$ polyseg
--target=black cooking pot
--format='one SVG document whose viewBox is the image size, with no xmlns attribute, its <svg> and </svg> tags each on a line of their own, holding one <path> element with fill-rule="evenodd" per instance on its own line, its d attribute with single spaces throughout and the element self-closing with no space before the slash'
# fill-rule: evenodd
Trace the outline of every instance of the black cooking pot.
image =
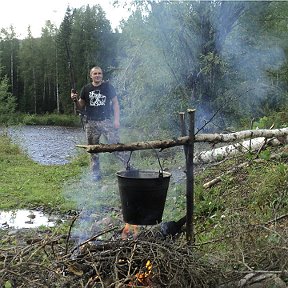
<svg viewBox="0 0 288 288">
<path fill-rule="evenodd" d="M 121 199 L 123 218 L 126 223 L 137 225 L 154 225 L 160 223 L 162 220 L 162 216 L 165 204 L 171 174 L 167 172 L 162 172 L 134 170 L 118 171 L 117 173 L 119 190 Z"/>
</svg>

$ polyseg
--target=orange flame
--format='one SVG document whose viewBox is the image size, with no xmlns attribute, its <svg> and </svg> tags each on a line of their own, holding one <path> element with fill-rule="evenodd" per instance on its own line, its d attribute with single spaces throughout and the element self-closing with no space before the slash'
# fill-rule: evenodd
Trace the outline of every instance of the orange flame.
<svg viewBox="0 0 288 288">
<path fill-rule="evenodd" d="M 134 239 L 137 239 L 138 235 L 138 227 L 137 225 L 133 225 L 126 223 L 125 226 L 122 231 L 121 236 L 122 240 L 127 240 L 129 236 L 130 232 L 134 233 L 132 234 Z"/>
<path fill-rule="evenodd" d="M 138 282 L 139 282 L 144 285 L 149 284 L 148 278 L 152 271 L 152 266 L 153 268 L 151 261 L 149 260 L 148 259 L 145 265 L 145 270 L 143 273 L 137 273 L 135 276 Z"/>
</svg>

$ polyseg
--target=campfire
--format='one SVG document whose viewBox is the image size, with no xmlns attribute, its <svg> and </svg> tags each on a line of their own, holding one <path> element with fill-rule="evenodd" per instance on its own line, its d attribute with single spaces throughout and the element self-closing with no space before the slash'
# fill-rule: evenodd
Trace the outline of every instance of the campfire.
<svg viewBox="0 0 288 288">
<path fill-rule="evenodd" d="M 160 226 L 140 230 L 139 226 L 126 223 L 123 229 L 118 232 L 108 230 L 106 232 L 100 233 L 115 239 L 113 240 L 103 240 L 99 241 L 97 235 L 80 244 L 65 255 L 59 263 L 62 270 L 58 272 L 68 277 L 85 279 L 87 288 L 91 287 L 135 287 L 157 288 L 166 287 L 206 287 L 202 285 L 207 283 L 207 288 L 214 281 L 213 277 L 206 279 L 202 276 L 215 268 L 210 267 L 205 263 L 201 261 L 201 257 L 193 257 L 192 248 L 186 245 L 185 240 L 181 233 L 177 239 L 171 237 L 161 238 Z"/>
<path fill-rule="evenodd" d="M 146 264 L 145 265 L 144 271 L 140 273 L 137 273 L 135 276 L 138 282 L 146 286 L 148 285 L 149 287 L 152 283 L 149 277 L 151 275 L 152 269 L 152 264 L 150 260 L 147 260 Z"/>
<path fill-rule="evenodd" d="M 121 235 L 121 239 L 123 240 L 127 240 L 131 234 L 132 233 L 133 238 L 136 239 L 137 239 L 139 231 L 139 229 L 138 225 L 131 225 L 127 223 L 126 222 L 125 226 L 122 231 Z"/>
</svg>

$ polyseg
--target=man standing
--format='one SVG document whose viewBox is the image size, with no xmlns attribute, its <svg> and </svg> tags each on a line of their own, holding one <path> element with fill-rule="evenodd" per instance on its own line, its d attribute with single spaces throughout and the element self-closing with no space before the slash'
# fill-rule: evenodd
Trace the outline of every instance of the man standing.
<svg viewBox="0 0 288 288">
<path fill-rule="evenodd" d="M 118 99 L 114 87 L 108 82 L 103 81 L 103 73 L 101 67 L 95 66 L 90 71 L 90 77 L 92 82 L 84 86 L 81 90 L 79 100 L 78 95 L 72 88 L 71 95 L 71 99 L 76 103 L 76 107 L 80 110 L 85 108 L 87 119 L 85 127 L 88 145 L 92 145 L 99 144 L 100 135 L 103 135 L 109 144 L 115 143 L 119 143 L 119 135 L 118 130 L 120 126 L 120 111 Z M 97 153 L 91 153 L 91 160 L 92 176 L 94 181 L 99 181 L 101 178 L 99 156 Z M 115 156 L 125 165 L 127 165 L 127 160 L 123 153 L 119 152 L 114 152 Z M 111 102 L 114 114 L 113 121 L 111 119 Z"/>
</svg>

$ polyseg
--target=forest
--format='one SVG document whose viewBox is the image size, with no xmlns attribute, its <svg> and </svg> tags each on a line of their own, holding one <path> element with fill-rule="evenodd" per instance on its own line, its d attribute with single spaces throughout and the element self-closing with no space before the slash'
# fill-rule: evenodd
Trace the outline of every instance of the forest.
<svg viewBox="0 0 288 288">
<path fill-rule="evenodd" d="M 201 126 L 212 118 L 215 120 L 205 128 L 212 130 L 227 130 L 247 124 L 253 119 L 274 115 L 285 118 L 288 104 L 287 90 L 288 80 L 287 48 L 288 2 L 276 1 L 135 1 L 130 18 L 122 22 L 118 30 L 113 31 L 109 21 L 100 5 L 82 7 L 78 9 L 67 8 L 60 27 L 55 27 L 48 19 L 40 37 L 34 38 L 28 27 L 27 36 L 23 39 L 18 39 L 13 27 L 0 29 L 0 77 L 1 123 L 9 122 L 18 113 L 25 113 L 41 115 L 47 113 L 72 114 L 74 108 L 69 95 L 72 87 L 79 91 L 84 84 L 90 81 L 89 70 L 95 65 L 102 66 L 104 73 L 104 78 L 115 86 L 120 100 L 124 125 L 148 128 L 153 118 L 153 127 L 173 131 L 176 126 L 179 111 L 184 111 L 188 108 L 196 108 L 197 127 Z"/>
</svg>

